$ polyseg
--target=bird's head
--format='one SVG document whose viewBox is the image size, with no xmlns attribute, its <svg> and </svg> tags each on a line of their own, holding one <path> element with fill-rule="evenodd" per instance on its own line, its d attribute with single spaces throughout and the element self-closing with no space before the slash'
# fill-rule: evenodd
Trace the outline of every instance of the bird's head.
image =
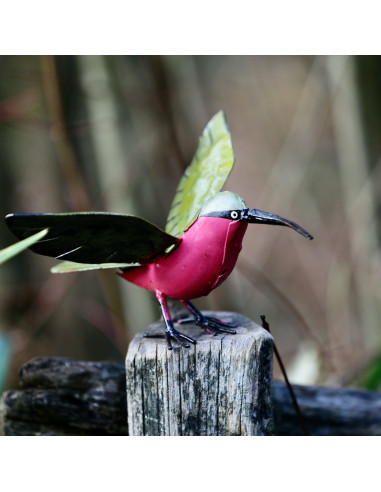
<svg viewBox="0 0 381 492">
<path fill-rule="evenodd" d="M 249 223 L 253 223 L 288 226 L 309 239 L 313 239 L 313 236 L 296 223 L 278 215 L 256 209 L 249 209 L 246 205 L 245 201 L 238 195 L 229 191 L 224 191 L 216 194 L 214 197 L 207 201 L 200 211 L 199 217 L 216 217 L 223 218 L 234 221 L 245 221 Z"/>
</svg>

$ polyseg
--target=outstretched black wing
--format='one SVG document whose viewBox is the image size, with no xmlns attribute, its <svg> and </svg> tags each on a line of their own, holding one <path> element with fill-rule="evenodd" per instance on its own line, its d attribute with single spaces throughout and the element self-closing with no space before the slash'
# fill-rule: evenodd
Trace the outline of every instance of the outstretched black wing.
<svg viewBox="0 0 381 492">
<path fill-rule="evenodd" d="M 79 212 L 81 213 L 39 214 L 15 214 L 7 215 L 5 219 L 10 230 L 20 239 L 26 238 L 48 227 L 48 234 L 42 239 L 29 248 L 36 253 L 73 262 L 90 264 L 113 263 L 149 263 L 164 254 L 169 247 L 177 244 L 180 240 L 172 235 L 168 234 L 149 222 L 136 216 L 128 215 L 92 212 Z"/>
</svg>

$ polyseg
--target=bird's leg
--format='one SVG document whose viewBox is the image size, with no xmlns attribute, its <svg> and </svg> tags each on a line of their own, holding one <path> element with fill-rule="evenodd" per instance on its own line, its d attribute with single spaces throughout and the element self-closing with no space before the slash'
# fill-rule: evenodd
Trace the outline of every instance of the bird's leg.
<svg viewBox="0 0 381 492">
<path fill-rule="evenodd" d="M 181 300 L 185 307 L 189 310 L 193 317 L 194 318 L 190 318 L 180 319 L 176 321 L 180 324 L 193 323 L 203 328 L 211 334 L 216 335 L 221 332 L 236 334 L 236 330 L 233 329 L 238 326 L 235 324 L 225 322 L 212 317 L 208 317 L 204 315 L 188 300 Z"/>
<path fill-rule="evenodd" d="M 162 312 L 163 316 L 166 326 L 164 334 L 167 344 L 169 350 L 172 350 L 171 338 L 175 339 L 180 345 L 186 348 L 191 347 L 184 340 L 194 344 L 197 342 L 192 338 L 187 336 L 179 332 L 174 328 L 165 296 L 161 292 L 157 291 L 156 296 L 159 302 Z M 163 335 L 158 334 L 144 333 L 145 337 L 157 338 L 161 338 Z"/>
</svg>

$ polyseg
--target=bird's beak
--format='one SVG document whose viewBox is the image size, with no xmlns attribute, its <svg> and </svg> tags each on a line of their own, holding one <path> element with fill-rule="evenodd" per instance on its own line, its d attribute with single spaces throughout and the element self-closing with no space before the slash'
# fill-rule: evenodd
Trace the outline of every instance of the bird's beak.
<svg viewBox="0 0 381 492">
<path fill-rule="evenodd" d="M 312 240 L 313 236 L 300 226 L 292 221 L 277 215 L 267 212 L 256 209 L 248 210 L 243 214 L 243 219 L 250 223 L 260 223 L 265 224 L 286 226 L 291 228 L 306 237 Z"/>
</svg>

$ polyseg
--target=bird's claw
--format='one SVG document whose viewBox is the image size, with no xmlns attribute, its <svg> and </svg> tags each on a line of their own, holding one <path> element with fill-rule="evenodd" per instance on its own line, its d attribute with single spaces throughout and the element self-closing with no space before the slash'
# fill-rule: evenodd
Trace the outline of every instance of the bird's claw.
<svg viewBox="0 0 381 492">
<path fill-rule="evenodd" d="M 196 341 L 192 338 L 179 332 L 174 328 L 169 329 L 171 330 L 166 329 L 164 333 L 158 333 L 160 334 L 153 333 L 149 333 L 145 332 L 143 337 L 150 338 L 165 338 L 167 343 L 168 349 L 172 350 L 171 338 L 177 341 L 179 345 L 185 348 L 190 348 L 190 345 L 183 340 L 183 339 L 193 344 L 196 344 Z"/>
<path fill-rule="evenodd" d="M 223 321 L 216 318 L 201 315 L 198 316 L 180 319 L 176 321 L 179 324 L 183 324 L 192 323 L 204 329 L 209 333 L 215 336 L 220 333 L 223 332 L 223 333 L 236 334 L 236 330 L 234 328 L 238 327 L 236 324 Z"/>
</svg>

